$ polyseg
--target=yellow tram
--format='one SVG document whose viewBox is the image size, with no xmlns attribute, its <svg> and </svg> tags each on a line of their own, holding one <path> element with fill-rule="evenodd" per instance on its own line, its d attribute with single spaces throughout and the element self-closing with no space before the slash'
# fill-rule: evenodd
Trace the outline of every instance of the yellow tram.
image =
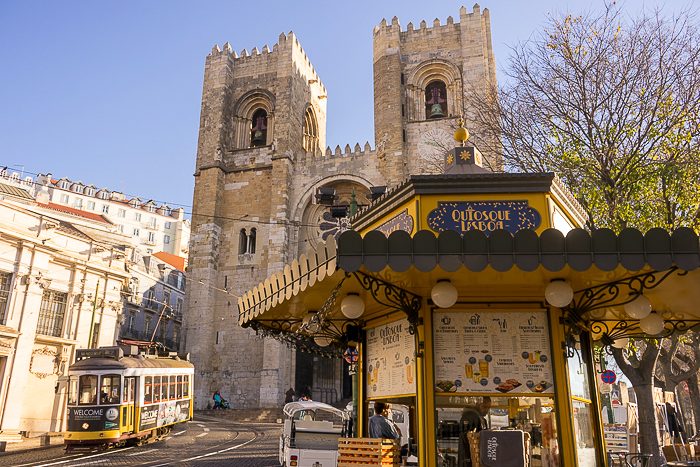
<svg viewBox="0 0 700 467">
<path fill-rule="evenodd" d="M 67 408 L 67 427 L 64 439 L 67 451 L 81 446 L 94 447 L 124 446 L 128 441 L 139 441 L 158 438 L 167 434 L 175 424 L 185 422 L 192 419 L 192 390 L 194 367 L 189 361 L 189 354 L 171 354 L 166 357 L 138 354 L 136 346 L 121 346 L 95 349 L 80 349 L 76 351 L 76 362 L 69 367 L 69 386 Z"/>
</svg>

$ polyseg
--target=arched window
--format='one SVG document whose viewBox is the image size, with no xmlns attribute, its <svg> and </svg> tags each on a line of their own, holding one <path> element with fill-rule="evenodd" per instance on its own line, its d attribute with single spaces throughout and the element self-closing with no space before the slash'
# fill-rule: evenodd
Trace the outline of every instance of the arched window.
<svg viewBox="0 0 700 467">
<path fill-rule="evenodd" d="M 425 101 L 426 117 L 427 119 L 434 118 L 442 118 L 448 116 L 447 101 L 447 95 L 446 86 L 443 81 L 436 80 L 428 84 L 425 91 Z"/>
<path fill-rule="evenodd" d="M 255 254 L 256 248 L 256 229 L 252 228 L 249 234 L 247 234 L 245 229 L 241 229 L 239 236 L 239 254 Z"/>
<path fill-rule="evenodd" d="M 252 228 L 250 233 L 248 237 L 248 249 L 247 253 L 252 254 L 254 254 L 256 249 L 256 229 Z"/>
<path fill-rule="evenodd" d="M 256 147 L 265 146 L 267 143 L 267 112 L 263 109 L 259 109 L 254 112 L 251 124 L 251 135 L 250 140 L 251 142 L 250 147 Z"/>
<path fill-rule="evenodd" d="M 244 254 L 246 253 L 247 245 L 247 234 L 245 229 L 241 229 L 240 233 L 239 234 L 239 254 Z"/>
<path fill-rule="evenodd" d="M 315 153 L 319 143 L 318 138 L 318 130 L 316 120 L 311 107 L 306 110 L 304 117 L 303 134 L 303 147 L 305 151 Z"/>
</svg>

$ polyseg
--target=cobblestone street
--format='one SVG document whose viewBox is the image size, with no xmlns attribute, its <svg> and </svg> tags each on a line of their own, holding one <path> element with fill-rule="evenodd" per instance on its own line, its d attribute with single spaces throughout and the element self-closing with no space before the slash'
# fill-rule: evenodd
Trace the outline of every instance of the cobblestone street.
<svg viewBox="0 0 700 467">
<path fill-rule="evenodd" d="M 278 467 L 278 449 L 281 426 L 276 424 L 243 422 L 233 422 L 200 415 L 196 420 L 186 425 L 176 427 L 164 440 L 137 447 L 129 447 L 97 453 L 76 453 L 65 455 L 62 444 L 46 449 L 37 449 L 6 453 L 0 456 L 0 466 L 33 467 L 124 466 L 191 466 Z"/>
</svg>

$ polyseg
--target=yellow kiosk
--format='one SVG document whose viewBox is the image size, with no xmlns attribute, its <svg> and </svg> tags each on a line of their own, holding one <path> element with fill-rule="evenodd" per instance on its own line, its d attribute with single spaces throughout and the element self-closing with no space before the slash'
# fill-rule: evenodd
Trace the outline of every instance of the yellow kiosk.
<svg viewBox="0 0 700 467">
<path fill-rule="evenodd" d="M 664 335 L 698 326 L 700 317 L 692 314 L 693 291 L 700 283 L 698 236 L 688 228 L 669 233 L 657 228 L 645 234 L 630 228 L 617 235 L 606 228 L 590 233 L 582 229 L 585 218 L 580 207 L 554 174 L 491 173 L 480 167 L 481 156 L 474 148 L 458 147 L 446 156 L 446 174 L 412 176 L 352 218 L 352 228 L 316 250 L 309 251 L 239 299 L 239 324 L 292 345 L 338 357 L 349 347 L 358 349 L 358 436 L 367 435 L 367 403 L 380 400 L 403 404 L 411 408 L 411 434 L 417 448 L 418 466 L 457 466 L 463 459 L 459 421 L 464 408 L 491 397 L 489 443 L 472 438 L 472 450 L 482 451 L 475 461 L 485 465 L 506 465 L 496 457 L 508 455 L 531 466 L 603 466 L 607 463 L 592 348 L 594 340 L 603 345 L 623 345 L 628 337 Z M 655 327 L 626 315 L 624 305 L 642 299 L 653 303 Z M 503 449 L 500 433 L 523 436 Z"/>
</svg>

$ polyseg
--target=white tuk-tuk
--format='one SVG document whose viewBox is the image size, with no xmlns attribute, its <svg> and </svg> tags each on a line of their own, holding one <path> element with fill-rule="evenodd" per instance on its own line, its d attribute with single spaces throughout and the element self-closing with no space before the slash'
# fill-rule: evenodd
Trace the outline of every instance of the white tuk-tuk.
<svg viewBox="0 0 700 467">
<path fill-rule="evenodd" d="M 338 449 L 338 439 L 347 436 L 349 414 L 344 411 L 323 403 L 311 401 L 298 401 L 286 404 L 283 411 L 286 417 L 284 424 L 284 430 L 280 440 L 279 451 L 279 463 L 285 467 L 337 467 Z"/>
</svg>

